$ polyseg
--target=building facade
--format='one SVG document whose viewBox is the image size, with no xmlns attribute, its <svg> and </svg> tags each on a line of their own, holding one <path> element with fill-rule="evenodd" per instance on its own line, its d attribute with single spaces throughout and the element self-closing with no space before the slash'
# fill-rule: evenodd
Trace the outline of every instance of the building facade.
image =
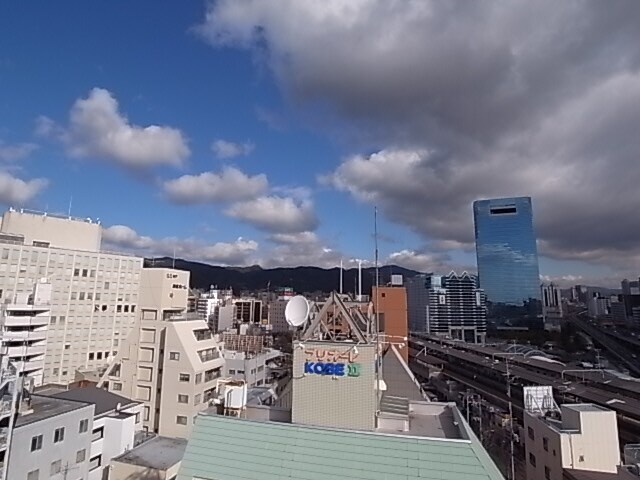
<svg viewBox="0 0 640 480">
<path fill-rule="evenodd" d="M 189 272 L 162 268 L 143 270 L 140 297 L 141 315 L 99 385 L 106 385 L 110 391 L 143 403 L 143 426 L 147 431 L 170 437 L 188 438 L 193 424 L 193 418 L 197 413 L 209 407 L 209 403 L 216 395 L 217 379 L 221 376 L 224 363 L 219 342 L 203 319 L 193 320 L 186 316 Z"/>
<path fill-rule="evenodd" d="M 616 415 L 615 411 L 609 410 L 593 404 L 570 404 L 560 406 L 560 411 L 550 414 L 538 408 L 529 408 L 524 413 L 525 458 L 528 480 L 562 480 L 564 469 L 568 469 L 615 474 L 621 463 Z"/>
<path fill-rule="evenodd" d="M 0 335 L 0 345 L 17 370 L 19 376 L 31 378 L 32 386 L 41 386 L 43 380 L 45 361 L 47 332 L 50 316 L 51 284 L 43 279 L 35 284 L 31 294 L 19 293 L 13 298 L 5 298 L 4 303 L 0 304 L 0 324 L 2 329 Z"/>
<path fill-rule="evenodd" d="M 424 332 L 432 335 L 443 336 L 475 343 L 483 343 L 486 335 L 486 318 L 487 312 L 484 293 L 478 286 L 476 277 L 465 272 L 459 275 L 452 271 L 447 275 L 435 275 L 431 274 L 419 275 L 407 281 L 407 293 L 409 317 L 412 330 Z"/>
<path fill-rule="evenodd" d="M 372 287 L 373 306 L 379 315 L 378 319 L 380 331 L 384 332 L 385 343 L 390 343 L 396 345 L 405 362 L 408 362 L 408 317 L 407 294 L 406 289 L 401 285 L 390 286 Z"/>
<path fill-rule="evenodd" d="M 552 331 L 560 331 L 561 323 L 563 316 L 563 308 L 560 289 L 553 283 L 543 284 L 541 286 L 542 312 L 545 330 Z"/>
<path fill-rule="evenodd" d="M 530 197 L 477 200 L 473 205 L 475 230 L 475 236 L 479 284 L 486 294 L 490 318 L 505 321 L 511 320 L 538 321 L 541 314 L 540 309 L 539 269 L 536 241 L 533 225 L 532 203 Z"/>
<path fill-rule="evenodd" d="M 103 369 L 118 349 L 120 340 L 125 338 L 136 316 L 140 278 L 143 259 L 127 255 L 107 253 L 100 250 L 102 227 L 91 219 L 79 219 L 22 211 L 9 210 L 4 214 L 0 228 L 0 301 L 13 300 L 19 294 L 30 294 L 41 279 L 46 278 L 52 286 L 46 353 L 43 375 L 44 383 L 68 384 L 74 380 L 75 370 Z"/>
</svg>

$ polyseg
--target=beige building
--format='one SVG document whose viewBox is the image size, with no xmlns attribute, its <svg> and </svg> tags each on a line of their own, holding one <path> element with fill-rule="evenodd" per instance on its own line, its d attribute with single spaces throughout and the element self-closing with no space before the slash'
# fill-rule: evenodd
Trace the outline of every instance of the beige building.
<svg viewBox="0 0 640 480">
<path fill-rule="evenodd" d="M 221 352 L 221 344 L 211 332 L 203 319 L 190 320 L 186 315 L 189 278 L 189 272 L 162 268 L 143 270 L 139 300 L 140 315 L 110 368 L 102 379 L 100 384 L 107 384 L 110 391 L 144 403 L 143 424 L 148 431 L 171 437 L 188 438 L 197 413 L 209 407 L 209 402 L 216 396 L 217 380 L 221 375 L 224 362 Z"/>
<path fill-rule="evenodd" d="M 102 232 L 100 224 L 90 219 L 81 219 L 34 212 L 9 210 L 4 214 L 0 228 L 0 302 L 12 301 L 20 294 L 30 294 L 41 279 L 46 278 L 52 285 L 46 352 L 43 374 L 43 382 L 66 384 L 74 380 L 76 370 L 88 370 L 104 368 L 118 349 L 121 339 L 125 338 L 137 314 L 139 289 L 143 258 L 100 251 Z"/>
<path fill-rule="evenodd" d="M 621 463 L 616 412 L 593 404 L 568 404 L 557 407 L 553 400 L 551 387 L 541 387 L 525 387 L 524 438 L 525 444 L 528 480 L 563 480 L 563 469 L 581 470 L 585 471 L 616 474 Z"/>
</svg>

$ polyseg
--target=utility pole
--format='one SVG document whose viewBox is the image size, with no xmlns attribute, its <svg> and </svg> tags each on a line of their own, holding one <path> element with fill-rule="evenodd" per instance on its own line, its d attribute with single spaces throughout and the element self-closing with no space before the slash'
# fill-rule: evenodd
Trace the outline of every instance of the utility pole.
<svg viewBox="0 0 640 480">
<path fill-rule="evenodd" d="M 509 365 L 509 360 L 507 356 L 506 361 L 506 369 L 507 391 L 509 414 L 509 423 L 510 427 L 509 431 L 510 439 L 510 466 L 511 474 L 510 479 L 515 480 L 514 445 L 513 413 L 511 391 L 511 381 Z"/>
</svg>

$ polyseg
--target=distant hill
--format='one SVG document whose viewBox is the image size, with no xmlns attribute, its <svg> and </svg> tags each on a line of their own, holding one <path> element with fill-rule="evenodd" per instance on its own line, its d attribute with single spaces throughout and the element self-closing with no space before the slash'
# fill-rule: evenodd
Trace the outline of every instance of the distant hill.
<svg viewBox="0 0 640 480">
<path fill-rule="evenodd" d="M 328 292 L 339 289 L 339 268 L 326 269 L 315 267 L 301 267 L 264 269 L 259 266 L 241 267 L 223 267 L 177 259 L 175 259 L 175 269 L 187 270 L 191 272 L 191 288 L 208 289 L 212 284 L 222 288 L 232 287 L 236 293 L 245 290 L 265 290 L 269 284 L 271 290 L 281 286 L 293 287 L 295 291 L 300 293 L 317 291 Z M 407 278 L 415 276 L 418 272 L 394 265 L 386 265 L 379 268 L 380 274 L 380 283 L 384 284 L 390 281 L 391 274 L 400 274 Z M 354 292 L 357 284 L 358 273 L 357 268 L 344 270 L 344 292 Z M 363 268 L 363 294 L 369 294 L 371 287 L 375 282 L 375 268 Z M 145 267 L 172 267 L 174 260 L 164 256 L 163 258 L 145 259 Z"/>
</svg>

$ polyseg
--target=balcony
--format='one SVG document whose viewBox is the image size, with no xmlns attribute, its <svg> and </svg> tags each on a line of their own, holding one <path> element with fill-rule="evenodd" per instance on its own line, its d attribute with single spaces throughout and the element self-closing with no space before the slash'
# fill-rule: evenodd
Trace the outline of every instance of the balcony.
<svg viewBox="0 0 640 480">
<path fill-rule="evenodd" d="M 3 322 L 6 328 L 7 327 L 43 326 L 48 325 L 50 319 L 49 315 L 12 315 L 8 310 L 5 314 Z"/>
<path fill-rule="evenodd" d="M 26 345 L 12 346 L 6 347 L 6 354 L 12 358 L 28 356 L 44 355 L 46 348 L 44 344 L 42 345 Z"/>
<path fill-rule="evenodd" d="M 33 331 L 34 330 L 10 330 L 3 332 L 2 336 L 5 341 L 33 341 L 46 340 L 47 336 L 47 330 L 45 329 Z"/>
<path fill-rule="evenodd" d="M 7 447 L 8 439 L 8 428 L 6 427 L 1 429 L 0 430 L 0 451 L 4 451 Z"/>
<path fill-rule="evenodd" d="M 40 358 L 42 359 L 23 361 L 17 361 L 13 362 L 18 372 L 32 372 L 30 371 L 40 370 L 44 368 L 44 358 Z"/>
<path fill-rule="evenodd" d="M 12 408 L 11 409 L 12 403 L 11 397 L 8 397 L 8 399 L 4 399 L 0 400 L 0 418 L 3 418 L 11 414 Z"/>
</svg>

